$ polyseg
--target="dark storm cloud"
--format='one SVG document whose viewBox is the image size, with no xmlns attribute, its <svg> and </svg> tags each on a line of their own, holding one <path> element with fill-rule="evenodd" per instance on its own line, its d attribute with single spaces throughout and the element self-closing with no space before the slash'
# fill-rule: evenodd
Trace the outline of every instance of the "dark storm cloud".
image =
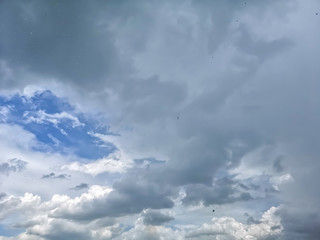
<svg viewBox="0 0 320 240">
<path fill-rule="evenodd" d="M 144 220 L 143 219 L 144 224 L 149 225 L 161 225 L 167 222 L 174 220 L 174 217 L 170 216 L 171 215 L 164 214 L 160 212 L 154 211 L 149 210 L 143 214 Z"/>
<path fill-rule="evenodd" d="M 49 173 L 51 174 L 46 174 L 41 177 L 44 179 L 65 179 L 70 177 L 70 175 L 66 174 L 60 174 L 58 175 L 53 172 Z"/>
<path fill-rule="evenodd" d="M 24 161 L 16 158 L 12 158 L 14 159 L 10 159 L 6 162 L 0 163 L 0 173 L 7 175 L 8 175 L 12 172 L 20 172 L 26 168 L 27 164 L 28 163 Z"/>
</svg>

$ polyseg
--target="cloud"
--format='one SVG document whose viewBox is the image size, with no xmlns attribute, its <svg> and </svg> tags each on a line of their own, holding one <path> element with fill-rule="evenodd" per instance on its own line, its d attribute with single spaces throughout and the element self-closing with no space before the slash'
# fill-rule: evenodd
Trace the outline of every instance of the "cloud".
<svg viewBox="0 0 320 240">
<path fill-rule="evenodd" d="M 49 173 L 51 174 L 46 174 L 41 177 L 44 179 L 65 179 L 70 177 L 70 175 L 65 174 L 61 174 L 57 175 L 53 172 Z"/>
<path fill-rule="evenodd" d="M 161 225 L 167 222 L 174 220 L 174 217 L 168 214 L 157 211 L 147 210 L 143 213 L 143 223 L 146 225 L 152 225 L 156 226 L 157 225 Z"/>
<path fill-rule="evenodd" d="M 290 174 L 284 174 L 284 175 L 272 177 L 270 180 L 270 181 L 272 185 L 275 190 L 279 190 L 279 186 L 285 183 L 293 182 L 294 180 Z"/>
<path fill-rule="evenodd" d="M 143 180 L 144 179 L 138 180 L 135 177 L 135 173 L 134 173 L 114 183 L 112 191 L 107 188 L 90 186 L 89 193 L 94 197 L 87 197 L 87 194 L 83 194 L 79 199 L 82 201 L 76 200 L 78 204 L 74 205 L 72 200 L 61 207 L 56 209 L 52 214 L 52 217 L 80 220 L 90 220 L 102 218 L 107 216 L 112 217 L 117 217 L 136 214 L 147 208 L 158 209 L 167 208 L 171 208 L 175 205 L 169 197 L 172 190 L 173 189 Z"/>
<path fill-rule="evenodd" d="M 13 147 L 17 149 L 26 150 L 32 149 L 32 148 L 40 145 L 36 140 L 36 139 L 35 135 L 29 132 L 24 130 L 21 126 L 16 125 L 4 124 L 0 124 L 0 133 L 1 139 L 0 137 L 1 144 L 5 147 Z"/>
<path fill-rule="evenodd" d="M 184 204 L 189 205 L 196 205 L 202 203 L 206 206 L 214 204 L 223 204 L 230 203 L 238 201 L 248 201 L 253 199 L 249 192 L 241 192 L 235 188 L 236 182 L 231 179 L 223 178 L 218 180 L 214 181 L 213 186 L 208 186 L 197 184 L 199 185 L 189 185 L 185 187 L 185 192 L 186 196 L 182 200 Z"/>
<path fill-rule="evenodd" d="M 112 36 L 109 36 L 107 32 L 101 34 L 104 24 L 91 28 L 95 22 L 96 18 L 85 20 L 69 14 L 70 10 L 77 6 L 77 10 L 88 16 L 100 8 L 102 4 L 87 4 L 83 1 L 76 4 L 70 2 L 66 7 L 59 4 L 53 5 L 46 2 L 38 2 L 38 4 L 27 4 L 3 2 L 2 5 L 11 11 L 21 14 L 17 21 L 8 28 L 1 27 L 6 33 L 7 38 L 1 38 L 1 45 L 5 47 L 6 51 L 2 53 L 2 58 L 11 58 L 10 64 L 15 64 L 29 67 L 35 71 L 47 74 L 58 75 L 63 78 L 77 78 L 84 83 L 90 77 L 101 77 L 117 66 L 112 63 L 111 59 L 116 59 L 117 55 L 113 46 Z M 13 37 L 9 28 L 19 29 L 19 37 L 26 38 L 26 44 L 17 49 L 16 48 L 18 41 L 6 42 L 6 39 Z M 48 54 L 48 43 L 50 39 L 56 42 L 52 48 L 52 52 Z M 78 32 L 77 37 L 70 33 L 72 29 L 79 29 L 80 25 L 82 30 Z M 61 21 L 68 24 L 61 25 L 55 19 L 58 13 L 61 17 Z M 65 61 L 60 60 L 69 55 L 69 64 L 65 65 Z M 52 33 L 46 33 L 45 30 L 49 25 L 52 30 Z M 29 44 L 36 47 L 31 51 L 26 47 Z M 42 39 L 41 44 L 35 44 L 40 37 Z M 3 19 L 9 20 L 10 15 L 5 15 Z M 105 51 L 97 51 L 104 46 L 106 47 Z M 86 44 L 90 41 L 90 45 Z M 106 52 L 110 53 L 107 56 Z M 102 66 L 109 66 L 104 68 Z"/>
<path fill-rule="evenodd" d="M 62 166 L 62 170 L 66 170 L 85 173 L 88 174 L 95 176 L 99 174 L 107 172 L 112 173 L 122 173 L 132 166 L 131 160 L 126 156 L 122 153 L 118 151 L 116 151 L 105 158 L 96 160 L 89 163 L 83 163 L 75 162 Z"/>
<path fill-rule="evenodd" d="M 75 128 L 91 128 L 76 112 L 82 110 L 82 115 L 96 114 L 108 130 L 101 135 L 118 135 L 116 155 L 95 154 L 99 148 L 92 148 L 86 156 L 54 155 L 56 149 L 46 154 L 38 153 L 42 131 L 33 134 L 16 125 L 0 124 L 0 142 L 7 150 L 3 159 L 19 158 L 28 160 L 29 175 L 39 180 L 18 190 L 23 193 L 35 186 L 32 191 L 47 193 L 49 199 L 55 190 L 66 203 L 51 210 L 49 220 L 44 220 L 48 227 L 29 229 L 35 235 L 49 239 L 62 237 L 54 229 L 75 238 L 64 226 L 69 226 L 77 235 L 84 232 L 72 222 L 87 222 L 111 216 L 125 222 L 147 209 L 161 211 L 165 208 L 172 210 L 195 208 L 187 223 L 176 217 L 170 224 L 180 220 L 183 224 L 195 224 L 202 208 L 214 204 L 233 206 L 226 216 L 187 233 L 205 239 L 207 234 L 221 233 L 220 238 L 236 238 L 220 226 L 228 226 L 236 232 L 256 238 L 278 238 L 277 234 L 282 228 L 260 219 L 250 211 L 251 221 L 247 226 L 239 221 L 249 207 L 255 214 L 281 202 L 296 207 L 308 204 L 308 212 L 318 212 L 320 192 L 316 186 L 319 181 L 319 135 L 316 130 L 319 122 L 319 81 L 318 54 L 319 44 L 318 19 L 314 13 L 320 4 L 314 0 L 307 4 L 300 0 L 292 1 L 233 1 L 143 1 L 103 2 L 69 1 L 65 4 L 44 1 L 22 2 L 5 0 L 1 2 L 0 27 L 0 80 L 1 91 L 30 92 L 32 87 L 50 89 L 56 94 L 67 99 L 76 109 L 72 114 L 64 110 L 56 114 L 43 109 L 39 111 L 25 111 L 25 120 L 46 126 L 70 123 Z M 184 239 L 181 231 L 161 226 L 145 226 L 141 219 L 118 239 Z M 39 179 L 46 169 L 52 169 L 53 177 L 61 176 L 54 173 L 62 170 L 76 178 L 68 186 L 49 188 Z M 289 240 L 296 233 L 300 223 L 291 208 L 284 217 L 283 230 Z M 90 184 L 89 193 L 94 185 L 107 183 L 110 193 L 101 186 L 102 195 L 83 195 L 69 188 L 82 182 Z M 95 235 L 110 238 L 115 230 L 109 228 L 89 231 L 84 233 L 88 240 Z M 4 183 L 4 192 L 16 191 L 18 181 L 9 177 Z M 303 237 L 313 239 L 316 234 L 317 221 L 312 227 L 303 226 Z M 89 145 L 76 134 L 76 147 L 86 150 Z M 61 130 L 62 138 L 51 135 L 66 145 L 70 135 Z M 132 159 L 165 159 L 160 165 L 150 161 L 139 162 Z M 1 113 L 2 121 L 10 121 L 5 108 Z M 298 213 L 302 220 L 312 215 Z M 181 188 L 185 195 L 176 200 Z M 253 228 L 261 230 L 260 236 Z"/>
<path fill-rule="evenodd" d="M 8 105 L 10 106 L 0 106 L 0 122 L 5 122 L 7 121 L 12 109 L 12 106 Z"/>
<path fill-rule="evenodd" d="M 1 219 L 3 219 L 9 215 L 14 214 L 25 214 L 33 212 L 37 205 L 41 202 L 41 198 L 38 196 L 34 195 L 30 193 L 25 193 L 24 196 L 20 197 L 10 196 L 12 195 L 5 196 L 1 199 L 0 206 L 1 211 L 0 218 Z"/>
<path fill-rule="evenodd" d="M 275 213 L 280 209 L 277 207 L 272 207 L 262 215 L 259 223 L 255 223 L 247 225 L 241 223 L 232 218 L 227 217 L 217 218 L 213 218 L 211 223 L 207 224 L 208 223 L 204 224 L 196 230 L 192 230 L 187 233 L 186 237 L 192 239 L 199 239 L 204 236 L 211 237 L 223 236 L 226 239 L 242 239 L 246 238 L 251 239 L 271 239 L 280 239 L 282 230 L 283 228 L 281 224 L 280 219 Z"/>
<path fill-rule="evenodd" d="M 122 232 L 119 236 L 115 237 L 116 240 L 124 239 L 129 240 L 139 240 L 137 239 L 146 240 L 158 240 L 162 239 L 175 240 L 181 240 L 185 239 L 184 236 L 185 232 L 178 229 L 175 229 L 168 227 L 161 226 L 145 225 L 142 218 L 138 217 L 134 223 L 134 227 L 130 229 L 127 231 Z"/>
<path fill-rule="evenodd" d="M 85 189 L 89 188 L 89 185 L 86 183 L 82 183 L 78 185 L 73 188 L 70 189 L 75 190 L 76 190 L 76 191 Z"/>
<path fill-rule="evenodd" d="M 277 157 L 274 161 L 273 166 L 273 167 L 276 172 L 281 172 L 285 169 L 284 168 L 282 164 L 283 159 L 284 157 L 282 156 Z"/>
<path fill-rule="evenodd" d="M 23 117 L 26 118 L 27 123 L 34 122 L 39 123 L 37 124 L 49 123 L 47 122 L 52 123 L 56 128 L 60 124 L 62 120 L 70 120 L 72 123 L 72 128 L 77 127 L 84 126 L 84 123 L 81 123 L 78 118 L 73 116 L 69 113 L 65 112 L 50 114 L 49 114 L 42 110 L 37 111 L 39 112 L 27 112 L 29 111 L 24 112 Z"/>
<path fill-rule="evenodd" d="M 28 163 L 25 161 L 15 158 L 11 159 L 10 159 L 6 162 L 0 163 L 0 173 L 7 175 L 8 175 L 12 172 L 20 172 L 25 169 Z"/>
<path fill-rule="evenodd" d="M 308 210 L 303 209 L 292 209 L 288 208 L 283 208 L 279 214 L 281 218 L 281 222 L 284 228 L 283 233 L 283 239 L 287 240 L 291 239 L 295 240 L 302 239 L 317 239 L 319 235 L 320 218 L 318 213 L 312 212 Z"/>
</svg>

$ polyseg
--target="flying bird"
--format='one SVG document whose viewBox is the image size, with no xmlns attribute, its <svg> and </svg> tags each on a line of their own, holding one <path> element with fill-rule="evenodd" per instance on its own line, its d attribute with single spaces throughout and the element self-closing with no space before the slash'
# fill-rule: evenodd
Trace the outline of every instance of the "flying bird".
<svg viewBox="0 0 320 240">
<path fill-rule="evenodd" d="M 214 208 L 212 211 L 213 212 L 215 212 Z"/>
</svg>

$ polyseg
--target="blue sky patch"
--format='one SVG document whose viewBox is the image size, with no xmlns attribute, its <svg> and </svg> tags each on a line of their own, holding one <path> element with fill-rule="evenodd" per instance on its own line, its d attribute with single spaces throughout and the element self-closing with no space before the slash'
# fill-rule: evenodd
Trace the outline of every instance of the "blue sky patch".
<svg viewBox="0 0 320 240">
<path fill-rule="evenodd" d="M 86 118 L 83 114 L 76 114 L 73 107 L 65 100 L 57 97 L 50 91 L 45 91 L 36 93 L 30 98 L 17 94 L 10 98 L 0 96 L 1 120 L 3 122 L 16 124 L 33 133 L 36 137 L 38 141 L 45 144 L 35 148 L 38 151 L 48 151 L 64 153 L 73 153 L 82 158 L 93 159 L 101 158 L 113 152 L 116 148 L 112 143 L 106 144 L 88 132 L 97 132 L 107 134 L 107 129 L 98 127 L 102 125 L 90 118 Z"/>
<path fill-rule="evenodd" d="M 8 227 L 8 226 L 4 224 L 0 224 L 0 236 L 4 236 L 9 237 L 15 236 L 25 231 L 23 230 L 25 229 L 20 229 Z"/>
</svg>

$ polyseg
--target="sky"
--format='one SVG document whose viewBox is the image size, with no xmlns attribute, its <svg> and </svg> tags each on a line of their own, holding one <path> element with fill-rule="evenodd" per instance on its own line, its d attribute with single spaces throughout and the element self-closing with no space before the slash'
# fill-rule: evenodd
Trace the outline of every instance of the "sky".
<svg viewBox="0 0 320 240">
<path fill-rule="evenodd" d="M 320 238 L 320 125 L 320 44 L 320 0 L 200 0 L 137 0 L 71 0 L 67 1 L 49 0 L 0 0 L 0 240 L 7 240 L 162 240 L 243 240 L 315 240 Z"/>
</svg>

